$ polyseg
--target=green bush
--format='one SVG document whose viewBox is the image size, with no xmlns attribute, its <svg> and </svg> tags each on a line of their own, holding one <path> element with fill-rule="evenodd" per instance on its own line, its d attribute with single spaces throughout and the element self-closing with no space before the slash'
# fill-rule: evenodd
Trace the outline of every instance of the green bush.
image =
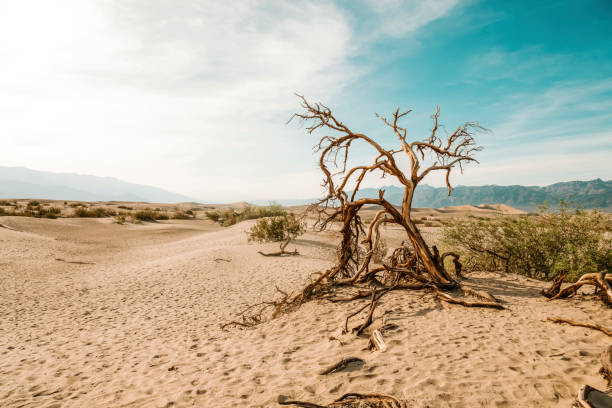
<svg viewBox="0 0 612 408">
<path fill-rule="evenodd" d="M 208 211 L 205 213 L 206 217 L 215 222 L 218 222 L 221 215 L 220 212 L 216 211 Z"/>
<path fill-rule="evenodd" d="M 117 215 L 115 211 L 111 209 L 99 207 L 92 208 L 88 208 L 81 206 L 77 206 L 74 211 L 74 217 L 95 218 L 103 218 Z"/>
<path fill-rule="evenodd" d="M 262 242 L 274 242 L 289 241 L 294 239 L 305 232 L 305 225 L 291 213 L 285 213 L 285 214 L 277 216 L 259 219 L 255 225 L 247 232 L 249 242 L 253 241 Z"/>
<path fill-rule="evenodd" d="M 539 216 L 502 217 L 490 220 L 484 219 L 456 220 L 443 229 L 443 242 L 462 253 L 465 265 L 468 269 L 503 270 L 539 279 L 550 280 L 562 273 L 567 274 L 566 280 L 574 281 L 586 273 L 609 270 L 612 263 L 612 255 L 609 217 L 597 211 L 572 210 L 567 202 L 561 201 L 558 210 L 553 212 L 547 204 L 541 206 Z"/>
<path fill-rule="evenodd" d="M 43 218 L 53 219 L 58 218 L 61 214 L 61 209 L 54 207 L 50 207 L 46 208 L 40 207 L 40 204 L 36 205 L 37 202 L 29 202 L 25 209 L 19 211 L 16 209 L 11 212 L 7 212 L 0 208 L 0 214 L 15 216 Z"/>
<path fill-rule="evenodd" d="M 269 217 L 282 216 L 286 214 L 286 211 L 279 205 L 272 202 L 269 206 L 263 207 L 258 207 L 247 204 L 240 213 L 231 208 L 223 211 L 207 211 L 205 214 L 207 218 L 219 223 L 223 226 L 230 226 L 245 220 Z"/>
<path fill-rule="evenodd" d="M 192 219 L 194 218 L 193 214 L 194 213 L 189 210 L 187 211 L 177 211 L 172 214 L 171 218 L 174 219 Z"/>
<path fill-rule="evenodd" d="M 131 213 L 131 217 L 136 220 L 141 221 L 148 221 L 150 222 L 160 220 L 168 220 L 169 218 L 168 214 L 164 212 L 160 212 L 156 210 L 146 209 L 138 211 Z"/>
</svg>

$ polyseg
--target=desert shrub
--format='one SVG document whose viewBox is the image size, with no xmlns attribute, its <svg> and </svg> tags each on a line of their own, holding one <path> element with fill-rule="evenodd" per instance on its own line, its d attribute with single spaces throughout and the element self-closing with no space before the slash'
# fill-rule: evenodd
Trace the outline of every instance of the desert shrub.
<svg viewBox="0 0 612 408">
<path fill-rule="evenodd" d="M 0 215 L 4 215 L 6 213 L 4 209 L 5 208 L 0 207 Z"/>
<path fill-rule="evenodd" d="M 226 227 L 229 226 L 233 225 L 239 222 L 239 216 L 241 215 L 232 209 L 228 209 L 222 213 L 221 218 L 219 218 L 219 223 L 220 221 L 221 225 Z"/>
<path fill-rule="evenodd" d="M 218 222 L 221 215 L 219 211 L 208 211 L 205 213 L 206 217 L 215 222 Z"/>
<path fill-rule="evenodd" d="M 431 221 L 425 221 L 424 224 L 424 226 L 429 227 L 431 227 L 436 226 L 434 225 L 436 224 Z"/>
<path fill-rule="evenodd" d="M 129 210 L 133 210 L 133 207 L 131 207 L 123 205 L 119 205 L 118 208 L 120 209 Z"/>
<path fill-rule="evenodd" d="M 119 214 L 115 216 L 115 223 L 122 225 L 126 223 L 127 221 L 126 215 L 124 214 Z"/>
<path fill-rule="evenodd" d="M 106 208 L 98 207 L 91 208 L 87 208 L 83 206 L 77 206 L 74 211 L 74 217 L 95 218 L 102 218 L 107 217 L 114 216 L 117 214 L 114 210 Z"/>
<path fill-rule="evenodd" d="M 156 210 L 146 209 L 131 213 L 131 217 L 136 220 L 141 221 L 147 221 L 168 220 L 169 218 L 168 214 L 164 212 L 160 212 Z"/>
<path fill-rule="evenodd" d="M 0 212 L 0 214 L 4 213 L 5 215 L 16 216 L 28 217 L 43 218 L 53 219 L 58 218 L 61 214 L 61 209 L 54 207 L 49 207 L 45 208 L 40 206 L 40 204 L 36 205 L 35 203 L 29 202 L 25 209 L 20 211 L 16 209 L 9 213 L 5 211 Z"/>
<path fill-rule="evenodd" d="M 501 217 L 493 220 L 480 219 L 464 220 L 456 220 L 443 229 L 443 239 L 445 244 L 458 249 L 463 255 L 465 266 L 471 269 L 500 269 L 538 279 L 550 280 L 562 273 L 567 274 L 566 280 L 575 281 L 583 274 L 608 270 L 612 264 L 612 254 L 610 232 L 610 219 L 605 215 L 597 211 L 572 210 L 567 202 L 561 201 L 558 210 L 553 212 L 548 205 L 543 205 L 538 216 Z"/>
<path fill-rule="evenodd" d="M 186 209 L 185 214 L 187 214 L 191 216 L 195 216 L 195 214 L 193 210 L 187 210 Z"/>
<path fill-rule="evenodd" d="M 388 247 L 386 242 L 383 238 L 379 238 L 376 242 L 376 243 L 373 249 L 372 260 L 375 263 L 381 264 L 385 258 L 387 254 L 388 250 Z"/>
<path fill-rule="evenodd" d="M 47 208 L 43 208 L 39 210 L 39 217 L 44 218 L 54 219 L 61 215 L 61 209 L 56 207 L 49 207 Z"/>
<path fill-rule="evenodd" d="M 171 217 L 173 219 L 192 219 L 193 217 L 193 213 L 192 211 L 190 215 L 188 212 L 181 211 L 177 211 L 173 213 Z"/>
<path fill-rule="evenodd" d="M 41 203 L 39 201 L 35 200 L 32 200 L 28 202 L 26 208 L 30 209 L 37 208 L 41 206 Z"/>
<path fill-rule="evenodd" d="M 291 213 L 285 213 L 282 215 L 259 219 L 255 225 L 247 232 L 249 242 L 253 241 L 262 242 L 274 242 L 289 241 L 294 239 L 305 232 L 305 224 L 295 217 L 295 215 Z"/>
<path fill-rule="evenodd" d="M 287 212 L 279 205 L 272 202 L 269 206 L 259 207 L 247 204 L 240 213 L 231 208 L 223 211 L 207 211 L 205 214 L 207 218 L 219 223 L 223 226 L 230 226 L 242 221 L 252 219 L 258 219 L 268 217 L 284 216 Z"/>
<path fill-rule="evenodd" d="M 15 206 L 15 204 L 10 202 L 6 200 L 0 200 L 0 206 Z"/>
</svg>

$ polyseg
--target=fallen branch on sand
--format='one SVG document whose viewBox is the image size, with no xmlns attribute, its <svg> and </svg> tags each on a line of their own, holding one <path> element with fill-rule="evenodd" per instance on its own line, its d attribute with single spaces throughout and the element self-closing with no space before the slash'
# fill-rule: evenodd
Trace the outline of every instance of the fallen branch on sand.
<svg viewBox="0 0 612 408">
<path fill-rule="evenodd" d="M 357 357 L 346 357 L 335 363 L 323 370 L 318 374 L 325 375 L 339 371 L 341 371 L 346 368 L 349 364 L 354 363 L 365 364 L 365 361 Z"/>
<path fill-rule="evenodd" d="M 288 252 L 282 251 L 270 253 L 264 253 L 260 251 L 258 251 L 258 253 L 264 256 L 269 257 L 275 257 L 290 256 L 294 256 L 299 255 L 299 252 L 297 250 L 297 249 L 292 252 Z"/>
<path fill-rule="evenodd" d="M 552 300 L 567 298 L 575 295 L 582 286 L 589 285 L 594 286 L 598 292 L 603 302 L 612 307 L 612 275 L 608 275 L 607 271 L 603 271 L 599 273 L 589 273 L 584 275 L 576 282 L 562 289 L 561 288 L 561 283 L 564 277 L 557 277 L 553 282 L 551 287 L 547 290 L 543 290 L 542 294 Z"/>
<path fill-rule="evenodd" d="M 380 394 L 370 394 L 348 393 L 339 398 L 327 405 L 320 405 L 308 402 L 288 400 L 287 396 L 278 396 L 278 403 L 282 405 L 293 405 L 306 408 L 347 408 L 360 407 L 367 408 L 369 407 L 374 408 L 378 407 L 383 408 L 409 408 L 406 403 L 388 395 Z"/>
<path fill-rule="evenodd" d="M 387 346 L 381 333 L 379 330 L 374 330 L 371 335 L 368 344 L 368 349 L 372 350 L 373 349 L 383 352 L 387 350 Z"/>
<path fill-rule="evenodd" d="M 549 317 L 548 320 L 554 323 L 563 323 L 568 324 L 574 326 L 587 328 L 600 331 L 608 336 L 612 336 L 612 330 L 607 329 L 601 326 L 593 324 L 578 322 L 566 319 Z"/>
</svg>

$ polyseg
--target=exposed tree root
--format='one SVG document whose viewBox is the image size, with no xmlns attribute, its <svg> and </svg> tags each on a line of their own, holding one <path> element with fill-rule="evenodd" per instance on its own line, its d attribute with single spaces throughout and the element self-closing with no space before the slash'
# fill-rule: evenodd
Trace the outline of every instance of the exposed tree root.
<svg viewBox="0 0 612 408">
<path fill-rule="evenodd" d="M 553 300 L 567 298 L 575 295 L 582 286 L 586 285 L 590 285 L 595 287 L 604 303 L 612 307 L 612 275 L 608 275 L 606 271 L 598 273 L 591 273 L 583 275 L 578 281 L 562 289 L 560 283 L 554 282 L 552 287 L 543 294 Z"/>
<path fill-rule="evenodd" d="M 473 289 L 463 285 L 461 285 L 460 288 L 464 293 L 464 294 L 468 296 L 472 296 L 487 301 L 491 303 L 499 303 L 499 300 L 492 295 L 486 292 Z"/>
<path fill-rule="evenodd" d="M 318 374 L 325 375 L 336 372 L 344 370 L 349 364 L 354 363 L 365 364 L 365 361 L 357 357 L 346 357 L 335 363 L 323 370 Z"/>
<path fill-rule="evenodd" d="M 573 321 L 568 319 L 556 318 L 549 317 L 548 320 L 554 323 L 565 323 L 574 326 L 587 328 L 600 331 L 608 336 L 612 336 L 612 330 L 603 327 L 598 325 Z"/>
<path fill-rule="evenodd" d="M 409 408 L 406 403 L 388 395 L 380 394 L 370 394 L 348 393 L 339 398 L 327 405 L 320 405 L 312 403 L 300 401 L 291 401 L 280 395 L 278 401 L 280 405 L 293 405 L 308 408 Z"/>
<path fill-rule="evenodd" d="M 291 252 L 285 251 L 285 249 L 289 243 L 290 243 L 293 238 L 294 237 L 290 235 L 289 237 L 280 243 L 280 251 L 278 252 L 268 253 L 264 253 L 260 251 L 257 252 L 263 256 L 270 257 L 294 256 L 299 255 L 299 253 L 296 248 L 295 250 Z"/>
<path fill-rule="evenodd" d="M 566 276 L 566 274 L 559 274 L 553 281 L 551 286 L 550 288 L 546 290 L 542 289 L 541 292 L 542 295 L 548 298 L 552 298 L 553 297 L 560 292 L 561 288 L 561 286 Z"/>
<path fill-rule="evenodd" d="M 468 307 L 479 307 L 501 309 L 505 309 L 503 305 L 502 305 L 496 301 L 488 301 L 478 302 L 466 301 L 459 299 L 453 297 L 443 292 L 435 286 L 433 284 L 431 287 L 439 299 L 446 302 L 453 304 L 457 304 Z"/>
</svg>

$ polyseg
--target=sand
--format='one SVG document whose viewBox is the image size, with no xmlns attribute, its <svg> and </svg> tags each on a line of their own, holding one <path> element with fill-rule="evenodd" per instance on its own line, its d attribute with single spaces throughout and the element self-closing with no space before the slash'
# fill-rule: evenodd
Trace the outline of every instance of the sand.
<svg viewBox="0 0 612 408">
<path fill-rule="evenodd" d="M 297 311 L 251 329 L 220 330 L 219 324 L 233 319 L 243 305 L 275 297 L 275 284 L 286 291 L 299 288 L 309 275 L 331 266 L 336 239 L 335 233 L 308 233 L 296 242 L 300 257 L 268 258 L 256 254 L 260 250 L 275 250 L 275 244 L 249 244 L 244 233 L 251 221 L 223 229 L 205 220 L 166 221 L 155 223 L 117 225 L 109 219 L 68 219 L 46 220 L 17 217 L 0 217 L 0 336 L 0 407 L 275 407 L 279 395 L 325 404 L 346 392 L 380 392 L 394 395 L 417 407 L 568 407 L 582 384 L 605 390 L 605 383 L 598 373 L 598 357 L 611 340 L 600 332 L 548 322 L 546 317 L 555 316 L 612 326 L 612 312 L 590 296 L 549 303 L 537 293 L 545 284 L 518 276 L 487 273 L 469 275 L 468 285 L 486 289 L 506 302 L 508 310 L 469 309 L 436 301 L 431 294 L 420 292 L 394 292 L 382 298 L 373 327 L 379 327 L 383 320 L 397 327 L 384 333 L 388 348 L 384 353 L 367 351 L 367 338 L 339 334 L 346 315 L 368 300 L 345 304 L 310 302 Z M 322 377 L 318 371 L 347 355 L 362 358 L 366 363 Z M 428 238 L 434 229 L 424 228 Z"/>
</svg>

